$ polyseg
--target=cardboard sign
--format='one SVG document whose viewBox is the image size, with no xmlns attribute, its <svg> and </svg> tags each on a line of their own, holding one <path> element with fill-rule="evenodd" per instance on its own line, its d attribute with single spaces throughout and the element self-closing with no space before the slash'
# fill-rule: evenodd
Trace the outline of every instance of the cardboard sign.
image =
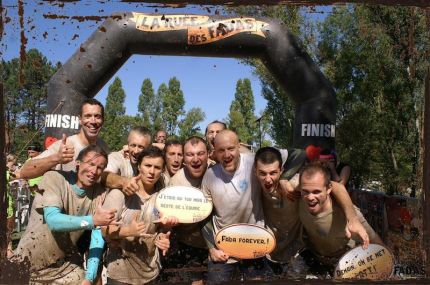
<svg viewBox="0 0 430 285">
<path fill-rule="evenodd" d="M 259 226 L 250 224 L 235 224 L 222 228 L 217 234 L 215 240 L 216 246 L 230 256 L 241 259 L 253 259 L 262 257 L 274 250 L 276 243 L 274 235 L 267 230 Z"/>
<path fill-rule="evenodd" d="M 381 245 L 375 244 L 370 244 L 368 248 L 365 250 L 360 246 L 348 251 L 339 261 L 334 273 L 334 279 L 362 279 L 381 280 L 390 278 L 393 272 L 394 264 L 394 259 L 393 255 L 389 249 Z"/>
<path fill-rule="evenodd" d="M 212 211 L 213 206 L 211 200 L 207 199 L 199 189 L 193 187 L 181 186 L 171 186 L 173 187 L 168 187 L 159 192 L 156 199 L 156 208 L 163 217 L 173 216 L 178 218 L 179 223 L 196 223 L 208 217 Z"/>
</svg>

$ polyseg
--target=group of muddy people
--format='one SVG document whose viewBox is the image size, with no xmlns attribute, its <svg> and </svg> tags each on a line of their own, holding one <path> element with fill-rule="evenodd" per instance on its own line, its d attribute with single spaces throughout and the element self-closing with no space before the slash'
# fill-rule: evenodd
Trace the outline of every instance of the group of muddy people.
<svg viewBox="0 0 430 285">
<path fill-rule="evenodd" d="M 64 135 L 43 151 L 32 147 L 27 151 L 37 151 L 17 170 L 12 168 L 13 163 L 8 164 L 10 179 L 34 180 L 32 202 L 28 225 L 17 246 L 9 252 L 9 259 L 29 268 L 31 284 L 150 284 L 164 282 L 183 282 L 195 284 L 230 282 L 234 280 L 269 280 L 310 276 L 329 277 L 340 257 L 349 249 L 359 244 L 366 248 L 370 242 L 382 244 L 381 240 L 352 202 L 345 187 L 350 172 L 349 165 L 337 169 L 334 152 L 323 152 L 315 157 L 310 157 L 305 150 L 262 147 L 254 153 L 240 143 L 237 134 L 220 121 L 213 121 L 207 126 L 204 137 L 192 136 L 182 142 L 168 137 L 162 129 L 153 135 L 146 127 L 137 126 L 132 128 L 122 149 L 111 152 L 106 144 L 99 136 L 104 120 L 104 106 L 96 99 L 87 99 L 81 104 L 79 133 L 68 137 Z M 215 240 L 216 233 L 226 226 L 239 223 L 256 225 L 266 228 L 276 239 L 275 249 L 264 257 L 254 259 L 238 260 L 217 247 Z M 175 216 L 164 216 L 155 207 L 157 193 L 170 186 L 185 186 L 197 188 L 213 203 L 213 211 L 204 221 L 182 225 Z"/>
</svg>

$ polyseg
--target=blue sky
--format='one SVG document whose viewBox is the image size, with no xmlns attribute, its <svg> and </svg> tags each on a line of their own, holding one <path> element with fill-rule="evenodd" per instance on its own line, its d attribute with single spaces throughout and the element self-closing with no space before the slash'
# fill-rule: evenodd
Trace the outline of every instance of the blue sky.
<svg viewBox="0 0 430 285">
<path fill-rule="evenodd" d="M 209 121 L 226 119 L 230 104 L 234 97 L 236 81 L 241 78 L 250 78 L 252 83 L 257 115 L 266 107 L 266 100 L 260 96 L 261 86 L 257 77 L 253 75 L 250 67 L 242 64 L 238 60 L 230 58 L 216 58 L 165 56 L 151 56 L 133 55 L 115 75 L 121 79 L 126 93 L 126 113 L 132 115 L 136 114 L 138 99 L 142 82 L 145 78 L 151 78 L 155 91 L 162 82 L 167 83 L 170 78 L 175 76 L 180 80 L 186 103 L 184 107 L 186 111 L 194 107 L 199 107 L 203 109 L 207 118 L 199 125 L 203 131 Z M 26 0 L 24 7 L 24 18 L 25 36 L 29 39 L 25 49 L 37 48 L 52 62 L 65 62 L 102 22 L 98 22 L 89 20 L 80 22 L 72 19 L 51 19 L 45 15 L 80 16 L 107 16 L 118 11 L 134 11 L 148 13 L 204 14 L 215 14 L 217 7 L 188 6 L 184 8 L 166 8 L 154 5 L 139 3 L 127 3 L 116 1 L 101 1 L 85 0 L 69 3 L 65 2 L 63 7 L 47 2 Z M 11 21 L 6 24 L 1 48 L 5 61 L 15 57 L 19 57 L 20 41 L 20 29 L 17 4 L 17 0 L 4 0 L 3 4 L 6 9 L 6 17 L 10 17 Z M 114 76 L 95 97 L 104 103 L 106 98 L 108 87 L 113 82 Z"/>
</svg>

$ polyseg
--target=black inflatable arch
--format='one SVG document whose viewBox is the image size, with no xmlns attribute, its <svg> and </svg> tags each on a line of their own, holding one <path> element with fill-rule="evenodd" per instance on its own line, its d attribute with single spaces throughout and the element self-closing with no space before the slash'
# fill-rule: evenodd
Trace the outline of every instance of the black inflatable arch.
<svg viewBox="0 0 430 285">
<path fill-rule="evenodd" d="M 227 17 L 196 15 L 160 15 L 129 12 L 115 14 L 104 22 L 48 82 L 48 110 L 45 124 L 46 130 L 46 139 L 60 138 L 62 133 L 70 135 L 76 133 L 79 127 L 78 116 L 80 111 L 79 107 L 82 101 L 95 95 L 132 54 L 171 55 L 223 57 L 255 57 L 260 58 L 282 86 L 289 97 L 294 101 L 296 108 L 293 142 L 293 147 L 303 148 L 309 145 L 314 145 L 334 149 L 336 109 L 336 97 L 332 86 L 309 56 L 300 46 L 296 37 L 278 22 L 272 19 L 259 19 L 243 17 Z"/>
</svg>

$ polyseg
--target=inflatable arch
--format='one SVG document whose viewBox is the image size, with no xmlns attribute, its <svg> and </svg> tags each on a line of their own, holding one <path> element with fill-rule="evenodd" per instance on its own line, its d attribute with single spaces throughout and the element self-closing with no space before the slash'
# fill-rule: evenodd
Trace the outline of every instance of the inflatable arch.
<svg viewBox="0 0 430 285">
<path fill-rule="evenodd" d="M 80 104 L 83 100 L 94 96 L 132 54 L 228 57 L 255 57 L 260 58 L 296 105 L 293 140 L 293 147 L 302 148 L 311 145 L 334 149 L 336 110 L 336 95 L 330 83 L 309 56 L 300 46 L 296 37 L 277 21 L 270 19 L 257 19 L 249 17 L 228 17 L 197 15 L 162 15 L 128 12 L 115 14 L 104 22 L 61 68 L 56 73 L 48 83 L 47 115 L 45 124 L 46 130 L 46 140 L 60 138 L 62 133 L 69 135 L 76 133 L 79 127 Z"/>
</svg>

